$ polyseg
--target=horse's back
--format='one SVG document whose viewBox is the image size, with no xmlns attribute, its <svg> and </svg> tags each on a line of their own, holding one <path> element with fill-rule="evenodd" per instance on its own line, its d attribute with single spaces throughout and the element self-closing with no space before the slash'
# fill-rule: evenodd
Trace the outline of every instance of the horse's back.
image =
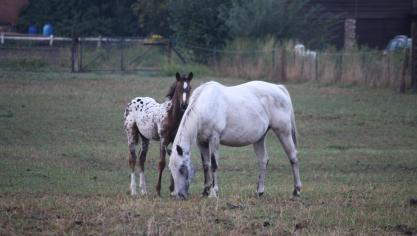
<svg viewBox="0 0 417 236">
<path fill-rule="evenodd" d="M 158 124 L 166 117 L 166 112 L 170 105 L 170 103 L 164 103 L 160 104 L 152 98 L 148 97 L 136 97 L 127 105 L 124 116 L 125 118 L 125 127 L 129 126 L 136 126 L 139 132 L 143 136 L 148 139 L 157 140 L 159 139 Z"/>
<path fill-rule="evenodd" d="M 212 130 L 221 134 L 221 143 L 230 146 L 241 146 L 253 143 L 260 139 L 266 132 L 270 128 L 280 128 L 290 120 L 290 115 L 292 111 L 291 103 L 288 92 L 285 87 L 261 81 L 254 81 L 239 85 L 227 87 L 215 82 L 206 83 L 198 98 L 197 110 L 200 114 L 200 118 L 204 127 L 204 133 L 200 135 L 209 137 Z"/>
</svg>

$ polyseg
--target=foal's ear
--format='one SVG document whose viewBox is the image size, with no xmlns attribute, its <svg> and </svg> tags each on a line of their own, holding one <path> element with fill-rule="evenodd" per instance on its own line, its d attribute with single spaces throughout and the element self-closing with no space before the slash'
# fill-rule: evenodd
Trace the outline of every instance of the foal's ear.
<svg viewBox="0 0 417 236">
<path fill-rule="evenodd" d="M 178 145 L 176 146 L 177 152 L 181 157 L 183 154 L 183 149 Z"/>
<path fill-rule="evenodd" d="M 179 81 L 181 80 L 181 77 L 178 71 L 176 74 L 176 80 Z"/>
<path fill-rule="evenodd" d="M 188 80 L 191 81 L 193 77 L 193 72 L 190 72 L 188 76 Z"/>
</svg>

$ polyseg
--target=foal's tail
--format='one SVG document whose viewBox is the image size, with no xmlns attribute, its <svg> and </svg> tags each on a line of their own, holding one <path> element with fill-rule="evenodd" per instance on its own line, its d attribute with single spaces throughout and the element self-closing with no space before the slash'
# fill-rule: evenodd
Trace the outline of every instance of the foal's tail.
<svg viewBox="0 0 417 236">
<path fill-rule="evenodd" d="M 139 131 L 135 121 L 132 116 L 133 108 L 131 101 L 130 103 L 128 103 L 126 107 L 123 115 L 124 121 L 124 128 L 127 135 L 129 145 L 137 145 L 139 141 Z"/>
</svg>

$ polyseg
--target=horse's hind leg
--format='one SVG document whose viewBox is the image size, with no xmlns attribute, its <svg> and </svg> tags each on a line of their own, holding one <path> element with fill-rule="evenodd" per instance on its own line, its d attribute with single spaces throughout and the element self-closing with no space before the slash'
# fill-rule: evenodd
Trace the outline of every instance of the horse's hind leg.
<svg viewBox="0 0 417 236">
<path fill-rule="evenodd" d="M 161 138 L 160 145 L 160 161 L 158 167 L 159 171 L 159 175 L 157 184 L 156 189 L 158 196 L 160 196 L 161 187 L 161 183 L 162 175 L 164 169 L 166 165 L 166 148 L 168 144 L 165 140 L 166 140 L 165 138 Z"/>
<path fill-rule="evenodd" d="M 126 121 L 125 126 L 128 141 L 129 155 L 129 165 L 131 169 L 131 178 L 130 189 L 131 195 L 135 195 L 137 194 L 136 189 L 136 182 L 135 169 L 137 157 L 136 152 L 136 145 L 138 144 L 139 134 L 138 130 L 135 123 L 134 122 L 130 122 Z"/>
<path fill-rule="evenodd" d="M 288 157 L 292 167 L 292 170 L 294 182 L 294 187 L 293 196 L 300 196 L 301 186 L 302 186 L 300 178 L 299 169 L 299 164 L 297 156 L 297 152 L 294 141 L 291 134 L 291 131 L 284 132 L 280 131 L 276 130 L 278 131 L 274 131 L 275 133 L 278 137 Z"/>
<path fill-rule="evenodd" d="M 140 135 L 141 139 L 142 147 L 139 159 L 139 168 L 140 166 L 139 173 L 139 177 L 140 181 L 139 186 L 140 186 L 141 194 L 144 195 L 147 193 L 146 188 L 145 176 L 144 171 L 144 166 L 149 145 L 149 139 L 145 138 L 144 136 Z"/>
<path fill-rule="evenodd" d="M 256 194 L 259 196 L 262 196 L 265 190 L 265 183 L 266 171 L 269 160 L 269 158 L 266 150 L 265 139 L 265 135 L 263 138 L 253 145 L 255 153 L 258 159 L 259 168 L 260 172 L 258 182 Z"/>
</svg>

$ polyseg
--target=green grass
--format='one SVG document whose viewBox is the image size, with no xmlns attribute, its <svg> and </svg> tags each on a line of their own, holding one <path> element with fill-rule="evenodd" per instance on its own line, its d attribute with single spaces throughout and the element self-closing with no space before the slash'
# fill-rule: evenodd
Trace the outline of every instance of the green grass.
<svg viewBox="0 0 417 236">
<path fill-rule="evenodd" d="M 179 201 L 168 196 L 168 170 L 164 173 L 162 198 L 155 197 L 158 157 L 158 145 L 152 142 L 145 168 L 149 194 L 145 197 L 132 197 L 128 195 L 129 177 L 126 140 L 122 126 L 122 116 L 125 104 L 136 96 L 151 96 L 160 101 L 174 78 L 148 74 L 99 74 L 37 73 L 0 72 L 0 235 L 140 235 L 144 234 L 183 235 L 290 235 L 294 234 L 321 235 L 392 235 L 417 233 L 417 206 L 410 205 L 409 200 L 417 197 L 417 95 L 402 95 L 389 90 L 370 89 L 362 87 L 307 83 L 287 85 L 293 99 L 299 136 L 299 155 L 303 185 L 301 199 L 291 199 L 293 182 L 289 163 L 274 135 L 268 136 L 268 151 L 271 159 L 268 168 L 265 196 L 258 198 L 254 196 L 258 174 L 256 158 L 251 147 L 237 148 L 221 147 L 219 169 L 220 199 L 201 198 L 202 184 L 201 163 L 195 149 L 192 159 L 198 171 L 190 190 L 192 196 L 186 201 Z M 196 73 L 191 85 L 195 87 L 208 80 L 216 80 L 230 85 L 245 82 L 237 79 L 202 77 Z"/>
</svg>

